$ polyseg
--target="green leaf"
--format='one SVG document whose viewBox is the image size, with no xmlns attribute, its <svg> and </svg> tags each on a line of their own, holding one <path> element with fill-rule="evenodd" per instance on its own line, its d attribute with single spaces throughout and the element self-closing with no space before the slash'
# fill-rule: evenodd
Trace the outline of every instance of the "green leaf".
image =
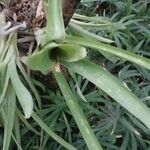
<svg viewBox="0 0 150 150">
<path fill-rule="evenodd" d="M 67 36 L 66 38 L 66 42 L 72 43 L 74 44 L 78 44 L 83 46 L 88 47 L 95 49 L 96 49 L 101 52 L 106 52 L 117 56 L 124 59 L 132 62 L 148 69 L 150 69 L 150 59 L 146 58 L 143 57 L 135 54 L 129 51 L 126 51 L 122 49 L 120 49 L 116 47 L 112 46 L 99 42 L 96 40 L 83 38 L 77 37 L 71 37 Z"/>
<path fill-rule="evenodd" d="M 86 21 L 90 22 L 101 23 L 107 24 L 105 23 L 112 23 L 107 20 L 109 20 L 106 16 L 102 17 L 98 15 L 94 16 L 86 16 L 79 14 L 74 13 L 73 18 L 74 19 L 84 21 L 88 22 Z"/>
<path fill-rule="evenodd" d="M 61 72 L 55 72 L 54 74 L 60 88 L 66 100 L 66 102 L 71 111 L 74 118 L 78 126 L 83 137 L 84 138 L 89 149 L 90 150 L 102 150 L 102 148 L 93 132 L 91 129 L 91 128 L 85 117 L 84 113 L 83 112 L 77 101 L 76 97 L 75 97 L 70 89 L 70 88 L 67 83 L 67 82 Z"/>
<path fill-rule="evenodd" d="M 7 95 L 7 103 L 5 105 L 4 111 L 5 115 L 4 120 L 4 135 L 3 146 L 3 150 L 8 150 L 9 148 L 11 138 L 13 126 L 14 125 L 15 115 L 16 99 L 15 91 L 14 90 L 12 86 L 10 84 L 9 89 Z"/>
<path fill-rule="evenodd" d="M 18 150 L 22 150 L 21 146 L 15 137 L 13 133 L 12 136 L 12 137 L 17 146 Z"/>
<path fill-rule="evenodd" d="M 76 150 L 76 148 L 70 144 L 68 143 L 63 139 L 53 132 L 50 128 L 50 127 L 47 126 L 38 115 L 34 112 L 32 115 L 32 117 L 41 128 L 55 140 L 67 149 L 70 150 Z"/>
<path fill-rule="evenodd" d="M 21 145 L 21 135 L 20 124 L 18 116 L 15 116 L 14 127 L 14 132 L 16 141 L 15 141 L 18 147 L 19 146 Z"/>
<path fill-rule="evenodd" d="M 6 25 L 5 16 L 3 12 L 0 12 L 0 21 L 1 19 L 0 24 L 0 29 L 1 29 Z M 0 36 L 0 56 L 2 52 L 5 44 L 6 37 L 4 36 Z"/>
<path fill-rule="evenodd" d="M 131 140 L 132 150 L 137 150 L 137 141 L 134 134 L 131 132 L 130 131 L 131 136 Z"/>
<path fill-rule="evenodd" d="M 49 45 L 42 50 L 38 52 L 36 52 L 29 56 L 22 57 L 21 59 L 23 63 L 27 65 L 30 69 L 38 71 L 40 71 L 44 74 L 47 74 L 54 66 L 55 62 L 50 59 L 50 55 L 51 51 L 49 51 L 53 48 L 57 47 L 57 44 L 53 43 L 50 43 Z"/>
<path fill-rule="evenodd" d="M 31 95 L 27 89 L 23 84 L 21 81 L 17 72 L 17 70 L 15 62 L 15 56 L 13 56 L 10 61 L 8 65 L 8 70 L 11 81 L 12 84 L 18 99 L 22 107 L 26 118 L 29 118 L 31 116 L 33 109 L 33 100 Z"/>
<path fill-rule="evenodd" d="M 0 105 L 4 99 L 5 96 L 9 85 L 9 75 L 10 74 L 6 73 L 5 83 L 4 84 L 2 92 L 0 95 Z"/>
<path fill-rule="evenodd" d="M 129 132 L 126 132 L 126 134 L 124 138 L 122 139 L 124 139 L 120 148 L 120 150 L 126 150 L 128 145 L 129 145 Z"/>
<path fill-rule="evenodd" d="M 97 65 L 86 60 L 81 60 L 83 61 L 80 61 L 72 63 L 64 63 L 68 68 L 81 75 L 85 77 L 94 84 L 98 87 L 102 89 L 104 91 L 114 99 L 121 105 L 125 108 L 142 122 L 150 129 L 150 119 L 148 119 L 150 115 L 150 109 L 147 107 L 132 93 L 123 85 L 123 83 L 113 76 L 107 71 L 103 68 Z"/>
<path fill-rule="evenodd" d="M 3 54 L 2 52 L 1 59 L 2 63 L 0 65 L 0 69 L 1 71 L 6 69 L 6 67 L 11 58 L 15 51 L 15 44 L 14 46 L 15 37 L 13 35 L 15 34 L 11 34 L 9 37 L 9 38 L 4 49 L 3 50 Z"/>
<path fill-rule="evenodd" d="M 60 42 L 64 40 L 65 36 L 65 30 L 63 18 L 62 11 L 62 1 L 60 0 L 48 0 L 48 18 L 46 32 L 46 37 L 47 42 L 53 41 L 58 42 Z"/>
<path fill-rule="evenodd" d="M 6 42 L 4 47 L 2 47 L 4 48 L 0 50 L 2 50 L 0 56 L 0 61 L 3 61 L 5 58 L 6 54 L 9 55 L 11 54 L 7 54 L 8 51 L 12 51 L 10 53 L 13 51 L 14 53 L 14 47 L 15 47 L 14 43 L 16 42 L 16 36 L 12 33 L 11 33 L 8 38 Z"/>
<path fill-rule="evenodd" d="M 40 133 L 33 128 L 35 127 L 31 127 L 33 126 L 28 122 L 29 121 L 25 119 L 23 115 L 17 107 L 16 109 L 16 113 L 18 117 L 20 120 L 20 122 L 21 120 L 23 124 L 30 130 L 36 134 L 40 136 Z"/>
<path fill-rule="evenodd" d="M 30 87 L 33 93 L 34 94 L 39 106 L 40 109 L 41 107 L 41 98 L 36 88 L 31 80 L 30 76 L 26 73 L 25 69 L 19 59 L 16 59 L 16 63 L 21 72 L 25 79 L 28 83 L 28 84 Z"/>
<path fill-rule="evenodd" d="M 115 42 L 111 40 L 97 35 L 88 31 L 85 30 L 81 27 L 71 22 L 70 21 L 69 25 L 74 31 L 75 29 L 75 33 L 79 33 L 82 37 L 89 37 L 93 39 L 97 39 L 95 40 L 106 43 L 113 43 Z"/>
<path fill-rule="evenodd" d="M 56 58 L 57 60 L 57 58 L 62 61 L 71 62 L 77 61 L 82 59 L 86 57 L 87 53 L 85 48 L 74 44 L 60 44 L 58 47 L 58 48 L 52 50 L 52 57 Z"/>
<path fill-rule="evenodd" d="M 96 24 L 91 22 L 89 23 L 84 22 L 82 21 L 83 22 L 76 20 L 73 19 L 70 21 L 77 25 L 81 26 L 82 28 L 91 29 L 95 29 L 93 30 L 97 29 L 102 30 L 109 28 L 111 28 L 113 24 L 108 22 L 108 23 L 103 24 L 105 23 L 103 23 L 99 24 L 101 23 L 96 23 Z"/>
<path fill-rule="evenodd" d="M 69 73 L 74 80 L 76 84 L 76 86 L 77 92 L 80 97 L 83 101 L 87 102 L 87 101 L 82 93 L 82 91 L 81 91 L 77 80 L 76 77 L 75 73 L 70 70 L 69 71 L 68 69 Z"/>
<path fill-rule="evenodd" d="M 80 36 L 81 34 L 81 36 L 86 38 L 87 37 L 91 38 L 89 39 L 94 39 L 101 42 L 107 43 L 111 43 L 115 42 L 111 40 L 100 36 L 85 30 L 79 26 L 73 23 L 69 23 L 69 25 L 74 31 L 75 29 L 75 33 L 79 33 Z M 115 58 L 114 55 L 108 54 L 110 53 L 102 52 L 101 52 L 104 57 L 105 57 L 109 60 L 115 63 L 118 59 L 119 58 Z"/>
</svg>

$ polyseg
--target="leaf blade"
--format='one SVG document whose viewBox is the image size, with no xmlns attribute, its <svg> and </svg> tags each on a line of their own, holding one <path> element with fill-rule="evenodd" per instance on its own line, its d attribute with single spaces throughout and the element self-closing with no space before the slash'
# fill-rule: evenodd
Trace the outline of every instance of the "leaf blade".
<svg viewBox="0 0 150 150">
<path fill-rule="evenodd" d="M 5 110 L 5 115 L 6 117 L 4 119 L 4 135 L 3 146 L 3 150 L 8 150 L 9 148 L 11 138 L 12 134 L 13 126 L 15 118 L 15 114 L 16 100 L 16 96 L 13 88 L 10 84 L 9 87 L 9 88 L 7 96 L 7 102 L 5 106 L 6 106 L 4 112 Z"/>
<path fill-rule="evenodd" d="M 71 91 L 67 83 L 67 82 L 62 74 L 63 73 L 58 72 L 54 72 L 54 75 L 63 94 L 66 100 L 66 102 L 71 111 L 74 118 L 78 126 L 87 145 L 90 150 L 102 150 L 102 148 L 95 135 L 91 129 L 91 128 L 87 120 L 86 119 L 84 114 L 81 108 L 78 103 L 76 98 Z"/>
<path fill-rule="evenodd" d="M 10 76 L 11 82 L 14 88 L 19 101 L 22 107 L 26 118 L 29 118 L 31 116 L 33 108 L 33 100 L 31 95 L 27 89 L 23 84 L 21 81 L 17 72 L 17 70 L 15 62 L 15 57 L 12 57 L 12 58 L 8 65 L 8 71 Z"/>
<path fill-rule="evenodd" d="M 71 37 L 67 36 L 65 40 L 65 41 L 70 43 L 77 44 L 87 47 L 91 47 L 90 48 L 96 49 L 101 52 L 106 52 L 110 54 L 112 54 L 129 61 L 139 65 L 148 69 L 150 69 L 150 59 L 146 58 L 143 57 L 135 54 L 129 51 L 127 51 L 117 48 L 116 47 L 105 44 L 92 39 L 88 39 L 76 37 Z"/>
<path fill-rule="evenodd" d="M 81 60 L 83 61 L 80 61 L 72 63 L 64 63 L 68 68 L 81 75 L 85 77 L 90 81 L 100 88 L 104 91 L 114 99 L 121 105 L 125 108 L 136 117 L 141 121 L 150 129 L 150 120 L 148 120 L 148 119 L 150 115 L 150 109 L 143 104 L 136 96 L 132 93 L 117 79 L 113 76 L 107 71 L 103 68 L 97 65 L 86 60 Z M 141 112 L 143 113 L 138 113 Z"/>
</svg>

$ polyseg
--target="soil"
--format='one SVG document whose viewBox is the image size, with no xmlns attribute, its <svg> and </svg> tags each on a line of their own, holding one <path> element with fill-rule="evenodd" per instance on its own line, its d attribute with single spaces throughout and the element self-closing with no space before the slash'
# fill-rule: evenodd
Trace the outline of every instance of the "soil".
<svg viewBox="0 0 150 150">
<path fill-rule="evenodd" d="M 12 0 L 10 4 L 10 9 L 12 10 L 13 14 L 13 21 L 15 21 L 20 22 L 25 21 L 28 27 L 33 27 L 34 25 L 35 20 L 36 16 L 36 11 L 40 0 Z"/>
</svg>

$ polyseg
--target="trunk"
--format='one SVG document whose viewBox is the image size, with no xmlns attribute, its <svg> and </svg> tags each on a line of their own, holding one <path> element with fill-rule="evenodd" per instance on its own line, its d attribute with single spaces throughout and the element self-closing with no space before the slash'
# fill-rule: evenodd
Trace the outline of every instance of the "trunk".
<svg viewBox="0 0 150 150">
<path fill-rule="evenodd" d="M 63 0 L 63 14 L 65 27 L 68 27 L 66 26 L 70 23 L 69 22 L 71 19 L 74 13 L 76 8 L 81 0 Z"/>
</svg>

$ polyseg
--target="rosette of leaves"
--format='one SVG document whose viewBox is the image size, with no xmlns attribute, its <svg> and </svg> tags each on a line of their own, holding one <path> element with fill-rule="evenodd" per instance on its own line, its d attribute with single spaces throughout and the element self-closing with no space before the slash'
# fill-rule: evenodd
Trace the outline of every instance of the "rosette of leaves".
<svg viewBox="0 0 150 150">
<path fill-rule="evenodd" d="M 101 39 L 94 35 L 89 32 L 86 32 L 81 28 L 72 25 L 73 28 L 79 32 L 80 32 L 81 36 L 76 37 L 72 36 L 67 36 L 65 32 L 62 14 L 61 1 L 59 0 L 48 0 L 48 16 L 47 25 L 45 29 L 41 29 L 35 33 L 37 39 L 38 47 L 36 51 L 32 55 L 28 56 L 22 58 L 22 61 L 31 69 L 40 71 L 45 74 L 52 71 L 56 79 L 68 106 L 76 122 L 85 141 L 87 145 L 90 150 L 98 150 L 102 148 L 98 140 L 91 129 L 91 128 L 85 117 L 83 112 L 78 103 L 76 96 L 72 92 L 62 72 L 58 69 L 60 64 L 64 65 L 69 70 L 76 73 L 81 75 L 86 78 L 98 87 L 104 91 L 137 118 L 150 129 L 150 118 L 149 120 L 150 113 L 150 109 L 133 94 L 129 89 L 125 87 L 123 83 L 115 77 L 109 73 L 106 69 L 95 64 L 86 59 L 86 48 L 84 47 L 89 47 L 100 52 L 104 54 L 110 55 L 114 55 L 125 60 L 132 62 L 140 66 L 145 68 L 150 69 L 150 59 L 142 57 L 131 52 L 120 49 L 101 42 L 107 43 L 111 41 L 105 39 Z M 38 122 L 37 115 L 33 115 L 32 117 Z M 39 124 L 41 127 L 43 125 Z"/>
<path fill-rule="evenodd" d="M 47 22 L 47 26 L 44 30 L 40 29 L 35 32 L 36 37 L 38 44 L 42 45 L 42 49 L 41 50 L 38 46 L 37 50 L 31 56 L 22 58 L 22 60 L 30 69 L 34 70 L 38 70 L 45 74 L 54 69 L 55 64 L 60 61 L 70 62 L 74 62 L 82 59 L 86 57 L 86 49 L 83 47 L 75 44 L 69 43 L 63 43 L 63 42 L 65 38 L 65 31 L 64 24 L 62 16 L 62 10 L 61 1 L 55 0 L 53 1 L 48 1 L 48 18 L 52 18 Z"/>
</svg>

